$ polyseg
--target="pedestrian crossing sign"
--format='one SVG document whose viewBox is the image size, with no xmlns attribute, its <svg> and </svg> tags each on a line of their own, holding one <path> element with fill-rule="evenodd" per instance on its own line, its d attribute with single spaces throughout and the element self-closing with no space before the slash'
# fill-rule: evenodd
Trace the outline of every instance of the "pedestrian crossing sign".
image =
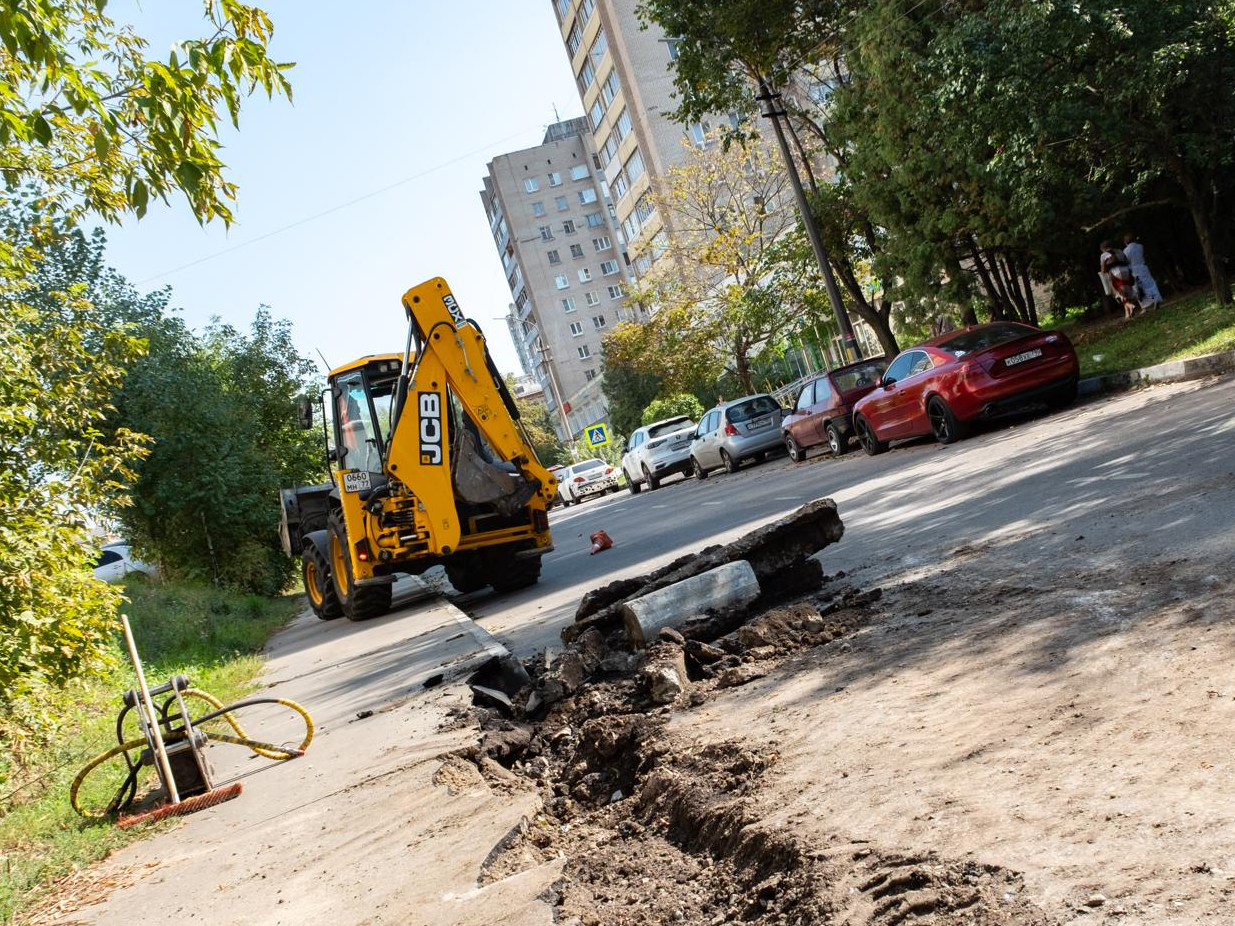
<svg viewBox="0 0 1235 926">
<path fill-rule="evenodd" d="M 604 446 L 609 444 L 610 440 L 609 430 L 607 424 L 597 424 L 587 428 L 587 440 L 590 447 L 595 448 Z"/>
</svg>

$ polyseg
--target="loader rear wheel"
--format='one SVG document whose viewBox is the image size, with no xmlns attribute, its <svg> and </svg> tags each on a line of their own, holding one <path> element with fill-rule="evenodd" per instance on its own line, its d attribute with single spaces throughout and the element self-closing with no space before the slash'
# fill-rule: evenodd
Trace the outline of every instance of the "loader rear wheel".
<svg viewBox="0 0 1235 926">
<path fill-rule="evenodd" d="M 488 561 L 487 570 L 490 574 L 489 582 L 496 593 L 510 592 L 529 587 L 538 583 L 541 570 L 541 556 L 515 557 L 509 554 L 500 553 L 491 555 Z"/>
<path fill-rule="evenodd" d="M 336 512 L 330 516 L 328 523 L 328 547 L 330 554 L 331 578 L 334 590 L 342 607 L 342 613 L 349 621 L 360 621 L 380 616 L 390 611 L 392 596 L 392 584 L 357 587 L 354 583 L 348 539 L 342 517 Z"/>
<path fill-rule="evenodd" d="M 333 620 L 342 616 L 343 610 L 334 588 L 330 574 L 331 570 L 328 561 L 313 544 L 309 544 L 302 553 L 302 576 L 307 598 L 311 608 L 321 620 Z"/>
</svg>

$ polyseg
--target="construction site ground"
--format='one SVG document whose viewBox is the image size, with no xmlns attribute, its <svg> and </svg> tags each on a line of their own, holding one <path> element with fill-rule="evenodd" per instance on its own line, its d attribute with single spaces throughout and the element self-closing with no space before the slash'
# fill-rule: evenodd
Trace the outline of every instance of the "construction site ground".
<svg viewBox="0 0 1235 926">
<path fill-rule="evenodd" d="M 1235 379 L 1140 391 L 994 429 L 952 448 L 919 441 L 881 457 L 777 461 L 711 480 L 674 482 L 653 493 L 614 496 L 554 515 L 555 551 L 539 588 L 513 596 L 410 601 L 395 614 L 363 625 L 303 619 L 272 643 L 269 682 L 314 711 L 322 731 L 305 758 L 247 775 L 241 798 L 196 815 L 67 882 L 43 922 L 252 924 L 677 923 L 998 924 L 1079 923 L 1235 923 L 1235 766 L 1230 745 L 1235 721 Z M 774 629 L 743 651 L 743 677 L 729 686 L 701 677 L 670 707 L 648 706 L 635 678 L 616 671 L 528 726 L 474 706 L 463 679 L 501 645 L 526 658 L 556 645 L 584 591 L 744 533 L 816 496 L 836 499 L 846 536 L 820 555 L 829 578 L 819 593 L 764 625 Z M 589 557 L 586 536 L 601 527 L 615 539 L 614 549 Z"/>
</svg>

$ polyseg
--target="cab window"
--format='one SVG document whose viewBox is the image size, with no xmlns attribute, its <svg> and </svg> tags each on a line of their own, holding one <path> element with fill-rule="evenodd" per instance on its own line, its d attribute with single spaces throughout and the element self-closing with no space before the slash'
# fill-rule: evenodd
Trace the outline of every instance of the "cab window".
<svg viewBox="0 0 1235 926">
<path fill-rule="evenodd" d="M 377 432 L 365 390 L 361 370 L 341 376 L 336 380 L 334 405 L 339 437 L 338 443 L 340 468 L 373 472 L 382 472 Z"/>
</svg>

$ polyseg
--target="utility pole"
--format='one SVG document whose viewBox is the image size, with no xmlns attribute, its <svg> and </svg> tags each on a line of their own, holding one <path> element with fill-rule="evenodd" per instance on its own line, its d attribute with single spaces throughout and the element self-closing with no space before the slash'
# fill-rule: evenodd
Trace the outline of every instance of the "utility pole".
<svg viewBox="0 0 1235 926">
<path fill-rule="evenodd" d="M 560 392 L 551 362 L 552 360 L 550 349 L 544 345 L 543 341 L 535 348 L 540 356 L 549 378 L 551 390 L 553 394 L 563 429 L 564 435 L 563 442 L 568 443 L 573 443 L 573 432 L 570 426 L 566 411 L 564 409 Z"/>
<path fill-rule="evenodd" d="M 766 78 L 760 76 L 759 81 L 760 94 L 755 98 L 766 104 L 767 109 L 760 114 L 772 120 L 773 127 L 794 192 L 801 218 L 825 283 L 826 288 L 839 328 L 847 362 L 859 360 L 862 356 L 831 267 L 829 257 L 821 237 L 802 184 L 801 178 L 787 141 L 781 119 L 787 117 L 787 113 L 779 104 L 780 94 L 773 92 Z"/>
</svg>

